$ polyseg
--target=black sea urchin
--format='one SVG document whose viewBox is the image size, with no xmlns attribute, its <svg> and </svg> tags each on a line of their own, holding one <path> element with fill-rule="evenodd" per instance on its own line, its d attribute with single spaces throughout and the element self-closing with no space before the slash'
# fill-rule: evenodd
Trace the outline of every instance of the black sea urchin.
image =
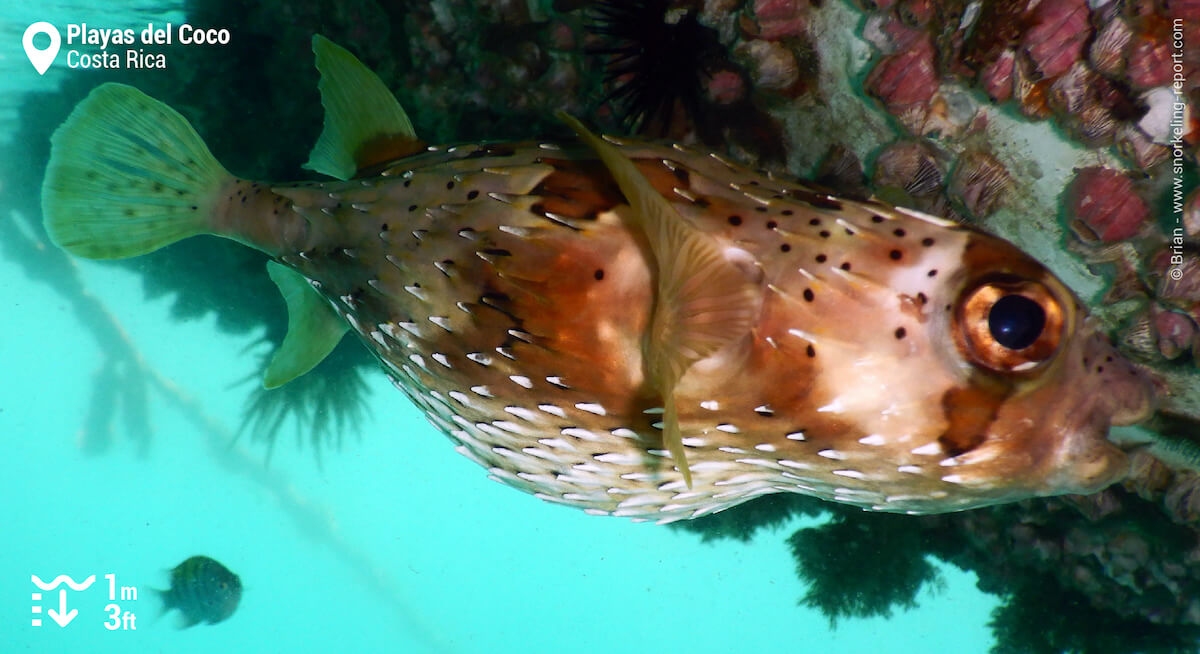
<svg viewBox="0 0 1200 654">
<path fill-rule="evenodd" d="M 238 435 L 247 433 L 255 440 L 266 444 L 268 461 L 287 419 L 294 421 L 299 444 L 307 437 L 319 465 L 324 449 L 339 450 L 345 434 L 361 434 L 360 426 L 369 416 L 369 389 L 364 369 L 369 361 L 366 351 L 349 338 L 345 340 L 313 370 L 279 388 L 267 390 L 260 385 L 261 373 L 257 372 L 245 379 L 254 383 L 255 388 L 247 402 Z"/>
<path fill-rule="evenodd" d="M 698 22 L 694 7 L 672 0 L 607 0 L 594 6 L 590 31 L 605 38 L 605 44 L 590 49 L 588 53 L 604 55 L 609 58 L 605 75 L 606 86 L 610 89 L 604 100 L 616 105 L 620 118 L 630 129 L 656 135 L 666 135 L 676 111 L 683 110 L 703 133 L 700 119 L 705 82 L 724 57 L 716 31 Z"/>
</svg>

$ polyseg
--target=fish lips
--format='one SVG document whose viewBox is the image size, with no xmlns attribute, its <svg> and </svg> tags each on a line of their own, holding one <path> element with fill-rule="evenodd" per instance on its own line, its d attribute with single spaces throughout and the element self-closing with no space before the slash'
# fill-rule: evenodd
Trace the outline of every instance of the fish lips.
<svg viewBox="0 0 1200 654">
<path fill-rule="evenodd" d="M 1105 336 L 1094 329 L 1094 324 L 1085 324 L 1079 343 L 1078 360 L 1081 383 L 1065 391 L 1076 396 L 1069 409 L 1047 417 L 1058 424 L 1063 438 L 1052 460 L 1056 462 L 1048 475 L 1047 484 L 1054 494 L 1096 492 L 1124 478 L 1129 473 L 1129 460 L 1125 449 L 1108 437 L 1110 426 L 1135 424 L 1153 415 L 1155 403 L 1155 387 L 1149 375 L 1119 354 Z"/>
</svg>

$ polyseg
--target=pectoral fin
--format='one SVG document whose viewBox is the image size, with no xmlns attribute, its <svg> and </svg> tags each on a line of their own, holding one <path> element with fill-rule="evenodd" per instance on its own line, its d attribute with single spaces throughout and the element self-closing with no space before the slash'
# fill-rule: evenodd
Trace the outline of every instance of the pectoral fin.
<svg viewBox="0 0 1200 654">
<path fill-rule="evenodd" d="M 348 328 L 346 324 L 311 286 L 303 275 L 275 262 L 269 262 L 267 266 L 269 275 L 284 297 L 288 312 L 288 331 L 280 347 L 274 354 L 264 375 L 263 386 L 269 389 L 278 387 L 310 371 L 334 349 Z"/>
<path fill-rule="evenodd" d="M 650 378 L 664 399 L 663 440 L 689 487 L 692 479 L 685 455 L 675 398 L 675 390 L 690 367 L 749 334 L 761 308 L 762 274 L 743 250 L 724 248 L 712 237 L 700 231 L 678 214 L 629 159 L 614 146 L 589 131 L 577 120 L 565 114 L 559 117 L 569 124 L 603 161 L 633 209 L 633 219 L 649 240 L 657 268 L 657 295 L 649 336 L 643 347 Z"/>
</svg>

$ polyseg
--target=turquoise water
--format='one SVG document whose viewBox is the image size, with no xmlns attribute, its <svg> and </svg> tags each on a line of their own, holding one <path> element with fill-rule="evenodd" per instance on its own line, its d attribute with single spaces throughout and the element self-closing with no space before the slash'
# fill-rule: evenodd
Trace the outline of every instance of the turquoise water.
<svg viewBox="0 0 1200 654">
<path fill-rule="evenodd" d="M 82 284 L 72 295 L 10 261 L 0 260 L 0 298 L 5 328 L 0 354 L 6 372 L 0 404 L 0 431 L 9 452 L 0 462 L 4 534 L 0 552 L 0 652 L 516 652 L 543 651 L 604 652 L 985 651 L 992 640 L 985 623 L 995 600 L 975 590 L 973 576 L 944 567 L 945 589 L 922 595 L 920 608 L 889 619 L 845 620 L 833 631 L 824 617 L 796 604 L 805 591 L 784 541 L 803 521 L 761 533 L 749 543 L 704 544 L 693 534 L 552 506 L 488 480 L 484 471 L 456 452 L 380 374 L 370 377 L 372 415 L 360 434 L 318 465 L 310 450 L 292 446 L 289 425 L 268 466 L 261 446 L 233 439 L 249 386 L 233 383 L 257 370 L 258 358 L 245 353 L 255 338 L 226 335 L 208 318 L 182 323 L 170 317 L 170 298 L 146 299 L 139 274 L 127 269 L 77 260 L 66 274 Z M 88 73 L 55 68 L 40 78 L 23 58 L 20 35 L 32 20 L 138 25 L 148 16 L 170 16 L 161 9 L 99 10 L 76 3 L 46 8 L 7 6 L 0 10 L 0 75 L 7 109 L 25 92 L 50 90 L 63 75 Z M 166 588 L 169 569 L 194 553 L 214 557 L 240 576 L 245 589 L 238 611 L 227 622 L 180 630 L 175 613 L 160 617 L 154 589 Z M 137 354 L 136 370 L 116 371 L 148 378 L 149 448 L 130 438 L 120 408 L 111 422 L 88 420 L 106 356 L 94 335 L 112 326 Z M 47 581 L 62 573 L 79 582 L 94 574 L 92 587 L 67 593 L 67 609 L 79 612 L 62 628 L 43 612 L 59 607 L 57 589 L 34 601 L 31 574 Z M 83 430 L 111 430 L 111 446 L 99 454 L 81 449 Z M 36 196 L 41 191 L 0 182 L 4 195 Z M 81 296 L 101 309 L 78 318 Z M 121 587 L 136 587 L 137 599 L 120 599 Z M 109 621 L 112 606 L 133 620 Z M 10 213 L 0 219 L 21 224 L 26 217 Z M 109 599 L 110 573 L 118 597 Z"/>
</svg>

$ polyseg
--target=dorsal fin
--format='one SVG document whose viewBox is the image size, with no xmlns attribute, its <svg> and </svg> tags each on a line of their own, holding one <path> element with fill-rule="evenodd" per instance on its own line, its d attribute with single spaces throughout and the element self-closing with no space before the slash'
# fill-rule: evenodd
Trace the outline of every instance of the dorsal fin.
<svg viewBox="0 0 1200 654">
<path fill-rule="evenodd" d="M 733 260 L 712 237 L 698 230 L 678 214 L 629 159 L 614 146 L 587 130 L 577 119 L 560 112 L 559 117 L 570 125 L 601 159 L 633 209 L 633 219 L 647 237 L 657 266 L 657 295 L 648 337 L 643 348 L 649 376 L 664 400 L 663 440 L 690 489 L 691 477 L 684 450 L 674 393 L 688 369 L 695 363 L 714 354 L 749 334 L 761 308 L 762 271 Z"/>
<path fill-rule="evenodd" d="M 394 96 L 377 76 L 348 51 L 319 34 L 313 36 L 313 50 L 320 75 L 319 89 L 325 113 L 323 130 L 304 167 L 345 181 L 355 176 L 357 172 L 416 152 L 423 147 L 415 134 L 411 122 Z"/>
<path fill-rule="evenodd" d="M 310 371 L 332 351 L 348 329 L 347 325 L 301 274 L 271 260 L 267 265 L 269 276 L 278 288 L 286 303 L 288 314 L 288 329 L 283 341 L 273 356 L 264 375 L 263 386 L 269 389 L 276 388 Z"/>
</svg>

